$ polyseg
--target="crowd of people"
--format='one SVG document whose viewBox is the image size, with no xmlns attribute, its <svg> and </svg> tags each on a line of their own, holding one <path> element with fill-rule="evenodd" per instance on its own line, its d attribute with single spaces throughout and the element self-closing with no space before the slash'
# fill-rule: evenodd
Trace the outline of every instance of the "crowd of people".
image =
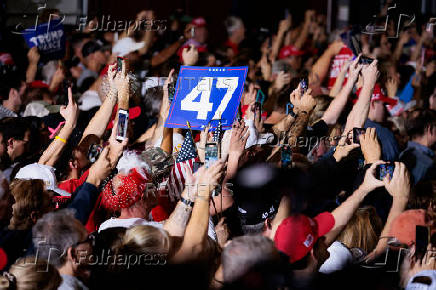
<svg viewBox="0 0 436 290">
<path fill-rule="evenodd" d="M 435 146 L 436 142 L 436 107 L 435 40 L 429 18 L 421 17 L 401 28 L 396 38 L 397 24 L 391 18 L 385 31 L 377 34 L 356 33 L 362 52 L 356 55 L 344 37 L 356 28 L 346 27 L 327 33 L 326 16 L 308 9 L 301 22 L 293 21 L 292 12 L 276 23 L 275 30 L 253 32 L 239 17 L 229 16 L 224 23 L 228 38 L 221 46 L 209 46 L 208 24 L 203 17 L 192 17 L 177 9 L 162 30 L 129 28 L 118 32 L 91 29 L 100 20 L 94 17 L 82 31 L 66 31 L 65 57 L 51 61 L 34 46 L 19 58 L 11 47 L 24 47 L 24 42 L 4 43 L 11 34 L 4 32 L 0 42 L 0 266 L 0 289 L 173 289 L 177 288 L 205 289 L 436 289 L 436 190 Z M 180 65 L 217 67 L 248 66 L 248 72 L 237 115 L 230 130 L 209 127 L 201 131 L 164 127 Z M 127 138 L 119 140 L 119 108 L 129 111 Z M 205 153 L 207 143 L 215 143 L 219 146 L 220 158 L 210 163 Z M 156 17 L 149 10 L 137 13 L 137 21 L 150 21 Z M 60 11 L 45 9 L 40 16 L 42 20 Z M 386 5 L 376 18 L 383 22 L 387 12 Z M 265 95 L 265 101 L 259 102 L 259 94 Z"/>
</svg>

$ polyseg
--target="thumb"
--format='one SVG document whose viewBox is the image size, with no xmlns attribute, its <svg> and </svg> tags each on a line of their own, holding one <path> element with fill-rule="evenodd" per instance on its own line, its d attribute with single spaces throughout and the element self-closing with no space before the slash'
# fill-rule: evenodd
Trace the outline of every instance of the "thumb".
<svg viewBox="0 0 436 290">
<path fill-rule="evenodd" d="M 360 144 L 356 144 L 355 143 L 348 145 L 348 147 L 350 151 L 356 148 L 360 147 Z"/>
</svg>

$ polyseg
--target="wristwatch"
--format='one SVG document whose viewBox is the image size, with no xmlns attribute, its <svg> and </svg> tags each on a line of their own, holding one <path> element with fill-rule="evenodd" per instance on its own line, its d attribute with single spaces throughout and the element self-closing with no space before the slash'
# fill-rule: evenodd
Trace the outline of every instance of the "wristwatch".
<svg viewBox="0 0 436 290">
<path fill-rule="evenodd" d="M 182 197 L 181 197 L 180 201 L 186 205 L 190 207 L 193 207 L 194 206 L 194 202 L 186 199 Z"/>
<path fill-rule="evenodd" d="M 296 114 L 293 110 L 294 106 L 293 104 L 289 102 L 288 104 L 287 102 L 286 109 L 286 113 L 287 115 L 291 115 L 294 118 L 296 118 L 297 115 Z"/>
</svg>

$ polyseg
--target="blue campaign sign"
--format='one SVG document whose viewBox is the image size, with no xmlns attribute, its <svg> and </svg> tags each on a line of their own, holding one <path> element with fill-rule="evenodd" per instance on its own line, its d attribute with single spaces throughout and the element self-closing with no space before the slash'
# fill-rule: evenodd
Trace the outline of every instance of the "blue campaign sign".
<svg viewBox="0 0 436 290">
<path fill-rule="evenodd" d="M 23 31 L 23 36 L 29 48 L 36 46 L 38 47 L 39 52 L 44 59 L 52 60 L 55 59 L 62 59 L 65 54 L 65 36 L 63 24 L 61 19 L 53 19 L 50 21 L 36 26 L 33 26 Z"/>
<path fill-rule="evenodd" d="M 248 69 L 248 66 L 240 67 L 204 67 L 182 66 L 178 76 L 174 98 L 171 105 L 165 127 L 174 128 L 187 128 L 187 121 L 189 121 L 191 128 L 197 130 L 201 130 L 210 123 L 212 128 L 217 126 L 218 121 L 221 117 L 223 129 L 229 129 L 232 125 L 237 113 Z"/>
</svg>

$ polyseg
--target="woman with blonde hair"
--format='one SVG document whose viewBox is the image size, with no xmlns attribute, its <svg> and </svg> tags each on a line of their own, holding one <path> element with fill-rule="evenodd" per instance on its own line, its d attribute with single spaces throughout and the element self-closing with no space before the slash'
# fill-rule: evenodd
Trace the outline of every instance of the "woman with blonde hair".
<svg viewBox="0 0 436 290">
<path fill-rule="evenodd" d="M 374 250 L 377 244 L 379 236 L 383 228 L 383 224 L 374 207 L 364 207 L 358 209 L 354 214 L 340 234 L 328 249 L 330 256 L 320 268 L 320 272 L 328 274 L 343 269 L 352 264 L 360 262 L 366 255 Z"/>
<path fill-rule="evenodd" d="M 10 289 L 21 290 L 32 290 L 36 289 L 41 290 L 53 290 L 58 288 L 62 280 L 56 268 L 48 263 L 46 260 L 39 259 L 35 257 L 30 256 L 25 258 L 20 259 L 14 264 L 10 268 L 9 272 L 4 272 L 0 279 L 0 290 Z"/>
</svg>

